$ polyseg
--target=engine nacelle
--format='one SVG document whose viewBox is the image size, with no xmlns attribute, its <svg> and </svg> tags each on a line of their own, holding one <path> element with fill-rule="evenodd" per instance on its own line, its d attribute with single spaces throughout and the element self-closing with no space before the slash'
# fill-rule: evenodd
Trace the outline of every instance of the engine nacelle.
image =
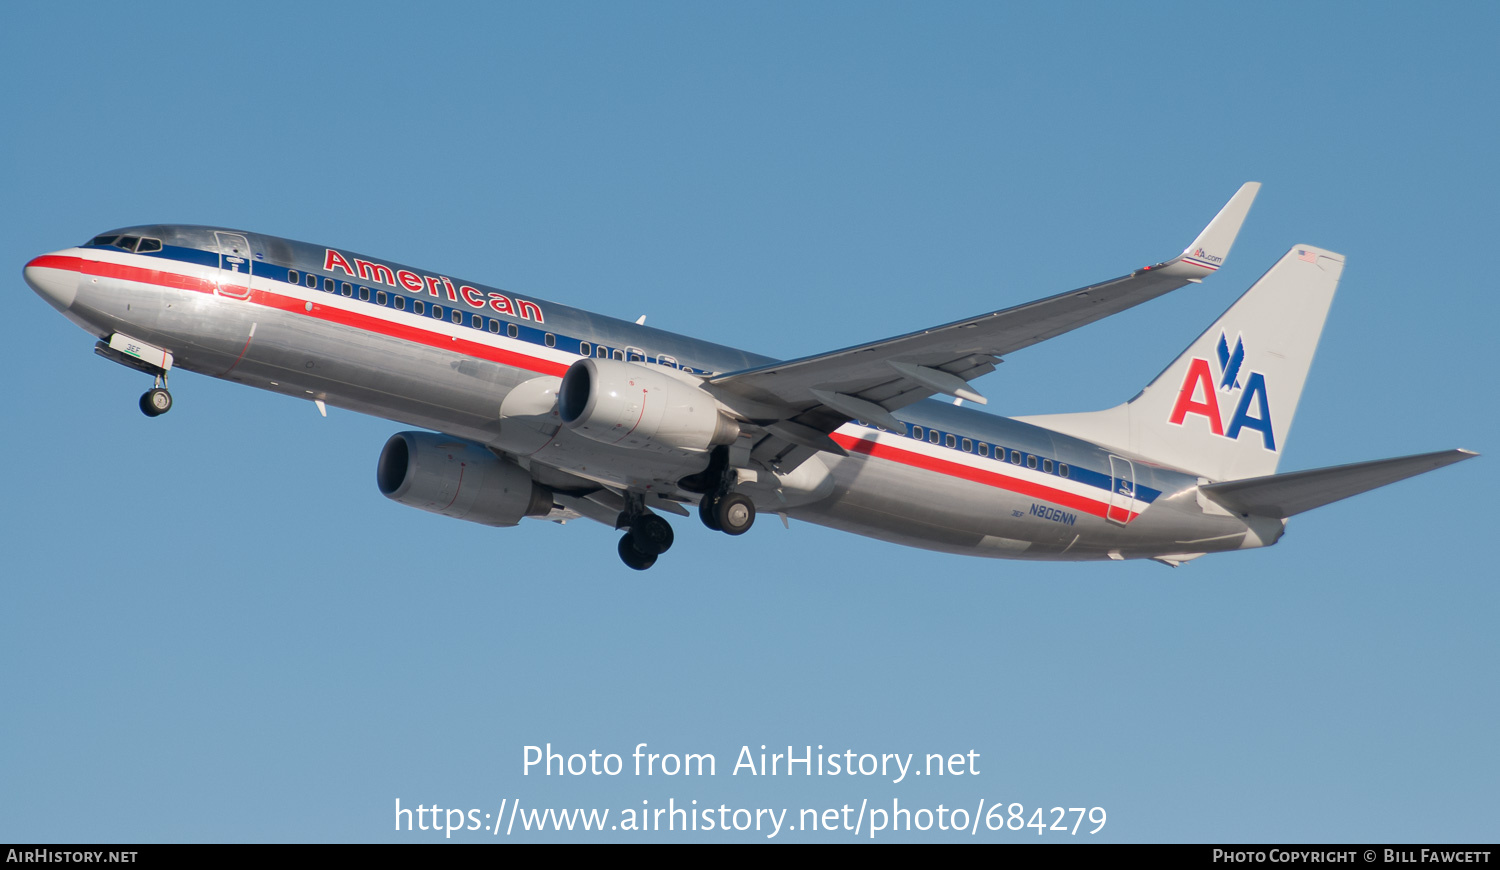
<svg viewBox="0 0 1500 870">
<path fill-rule="evenodd" d="M 557 397 L 562 422 L 576 433 L 597 442 L 641 450 L 703 452 L 716 445 L 731 444 L 739 435 L 738 425 L 722 413 L 714 397 L 694 383 L 687 383 L 671 370 L 615 360 L 587 358 L 573 363 L 565 374 Z"/>
<path fill-rule="evenodd" d="M 535 482 L 527 471 L 501 459 L 479 444 L 430 432 L 401 432 L 390 437 L 383 449 L 377 465 L 377 483 L 383 495 L 402 504 L 459 519 L 491 526 L 515 526 L 526 516 L 546 516 L 553 508 L 551 491 Z"/>
</svg>

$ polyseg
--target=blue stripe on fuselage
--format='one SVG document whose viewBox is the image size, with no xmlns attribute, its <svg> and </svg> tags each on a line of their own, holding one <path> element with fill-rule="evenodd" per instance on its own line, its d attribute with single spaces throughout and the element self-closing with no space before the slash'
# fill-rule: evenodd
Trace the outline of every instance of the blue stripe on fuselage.
<svg viewBox="0 0 1500 870">
<path fill-rule="evenodd" d="M 450 323 L 449 312 L 456 310 L 464 313 L 463 326 L 486 334 L 509 338 L 505 328 L 514 325 L 519 330 L 515 339 L 539 347 L 546 347 L 546 336 L 550 334 L 556 339 L 553 348 L 574 355 L 581 355 L 582 343 L 587 342 L 595 349 L 601 344 L 592 337 L 580 338 L 533 326 L 531 321 L 507 317 L 489 309 L 478 310 L 464 302 L 450 302 L 443 296 L 435 300 L 426 292 L 418 293 L 402 287 L 394 287 L 382 283 L 373 285 L 350 281 L 348 277 L 316 269 L 296 268 L 300 275 L 314 275 L 317 280 L 317 288 L 308 288 L 302 281 L 292 282 L 289 274 L 295 268 L 261 259 L 252 259 L 251 276 L 323 292 L 324 279 L 333 279 L 336 288 L 346 283 L 357 289 L 363 287 L 371 291 L 371 300 L 365 301 L 355 296 L 343 298 L 396 311 L 390 304 L 382 306 L 375 299 L 374 292 L 385 292 L 391 300 L 398 297 L 408 299 L 408 308 L 401 313 L 426 319 L 427 315 L 416 315 L 409 305 L 413 300 L 445 308 L 442 322 Z M 991 445 L 992 457 L 986 458 L 970 453 L 981 461 L 1006 468 L 1009 474 L 1025 467 L 1041 476 L 1050 473 L 1024 465 L 1027 455 L 1057 461 L 1054 455 L 1024 448 L 1022 441 L 1000 442 L 992 435 L 978 434 L 974 431 L 932 426 L 922 422 L 907 421 L 908 427 L 915 425 L 923 427 L 924 434 L 937 431 L 942 442 L 949 435 Z M 220 256 L 217 252 L 176 245 L 164 245 L 161 251 L 138 253 L 133 255 L 214 268 L 219 268 Z M 1101 491 L 1106 501 L 1114 488 L 1114 478 L 1110 473 L 1081 466 L 1076 461 L 1069 463 L 1068 479 Z M 1144 486 L 1137 481 L 1135 485 L 1134 498 L 1149 505 L 1162 494 L 1159 490 Z M 707 374 L 710 370 L 693 367 L 697 360 L 681 360 L 682 353 L 672 354 L 684 370 Z M 113 246 L 85 244 L 78 247 L 127 253 Z M 1021 466 L 1008 459 L 1010 450 L 1019 450 L 1023 453 Z M 485 327 L 475 329 L 469 315 L 479 314 Z M 923 402 L 906 409 L 914 416 L 921 414 Z M 489 332 L 488 324 L 491 320 L 499 322 L 500 333 Z M 907 433 L 892 433 L 915 440 L 909 427 Z M 1002 422 L 1005 418 L 986 415 L 987 420 Z M 625 348 L 604 343 L 611 352 Z M 659 357 L 647 354 L 646 361 L 655 362 Z M 1051 476 L 1061 477 L 1059 464 Z M 394 271 L 405 267 L 386 263 Z M 960 448 L 942 448 L 964 453 Z"/>
</svg>

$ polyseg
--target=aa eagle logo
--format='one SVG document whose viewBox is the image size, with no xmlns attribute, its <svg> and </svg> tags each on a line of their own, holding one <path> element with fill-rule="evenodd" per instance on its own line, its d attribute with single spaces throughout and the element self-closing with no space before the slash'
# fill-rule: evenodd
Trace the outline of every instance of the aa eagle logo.
<svg viewBox="0 0 1500 870">
<path fill-rule="evenodd" d="M 1218 378 L 1214 377 L 1209 360 L 1199 357 L 1191 359 L 1169 418 L 1170 424 L 1184 426 L 1189 415 L 1206 418 L 1211 434 L 1235 440 L 1247 429 L 1259 432 L 1265 449 L 1274 452 L 1276 448 L 1264 374 L 1252 370 L 1241 383 L 1241 373 L 1246 355 L 1242 336 L 1237 336 L 1233 349 L 1229 345 L 1226 334 L 1221 332 L 1217 347 Z M 1226 426 L 1222 409 L 1233 403 L 1234 410 Z M 1220 393 L 1225 394 L 1221 404 Z"/>
</svg>

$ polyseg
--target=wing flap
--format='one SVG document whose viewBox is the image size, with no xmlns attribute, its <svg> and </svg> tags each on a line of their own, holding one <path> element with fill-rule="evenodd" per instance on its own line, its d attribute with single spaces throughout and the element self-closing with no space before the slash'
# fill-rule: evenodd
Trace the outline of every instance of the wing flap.
<svg viewBox="0 0 1500 870">
<path fill-rule="evenodd" d="M 1200 487 L 1200 491 L 1215 502 L 1234 512 L 1282 519 L 1392 483 L 1477 456 L 1475 452 L 1457 449 L 1209 484 Z"/>
</svg>

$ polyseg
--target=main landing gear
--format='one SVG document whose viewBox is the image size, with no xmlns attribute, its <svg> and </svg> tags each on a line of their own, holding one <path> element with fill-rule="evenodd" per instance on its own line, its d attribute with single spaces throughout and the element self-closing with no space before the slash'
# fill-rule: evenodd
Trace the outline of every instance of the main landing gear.
<svg viewBox="0 0 1500 870">
<path fill-rule="evenodd" d="M 699 516 L 704 525 L 713 530 L 736 536 L 744 534 L 754 523 L 756 511 L 753 501 L 745 494 L 732 490 L 736 475 L 726 462 L 727 452 L 720 449 L 708 469 L 681 482 L 687 491 L 703 493 L 699 502 Z M 635 570 L 645 570 L 654 565 L 658 557 L 672 546 L 674 534 L 669 522 L 645 508 L 644 497 L 638 494 L 626 494 L 626 509 L 620 513 L 615 527 L 627 530 L 618 543 L 618 552 L 624 564 Z"/>
<path fill-rule="evenodd" d="M 747 496 L 732 490 L 737 479 L 736 472 L 730 465 L 728 448 L 720 446 L 713 453 L 706 470 L 679 481 L 683 488 L 702 495 L 699 502 L 699 518 L 708 529 L 736 536 L 743 534 L 751 528 L 755 518 L 755 506 Z"/>
<path fill-rule="evenodd" d="M 618 551 L 623 563 L 635 570 L 645 570 L 654 565 L 658 557 L 670 548 L 674 540 L 674 534 L 671 526 L 665 519 L 648 511 L 637 500 L 631 500 L 631 507 L 621 515 L 620 525 L 627 528 L 626 534 L 619 540 Z"/>
<path fill-rule="evenodd" d="M 748 496 L 719 487 L 704 495 L 699 504 L 699 516 L 704 525 L 713 530 L 736 536 L 743 534 L 752 527 L 755 517 L 755 506 Z"/>
<path fill-rule="evenodd" d="M 167 388 L 166 375 L 158 375 L 153 387 L 141 396 L 139 404 L 141 410 L 147 417 L 156 417 L 166 413 L 171 409 L 173 402 L 171 395 Z"/>
</svg>

